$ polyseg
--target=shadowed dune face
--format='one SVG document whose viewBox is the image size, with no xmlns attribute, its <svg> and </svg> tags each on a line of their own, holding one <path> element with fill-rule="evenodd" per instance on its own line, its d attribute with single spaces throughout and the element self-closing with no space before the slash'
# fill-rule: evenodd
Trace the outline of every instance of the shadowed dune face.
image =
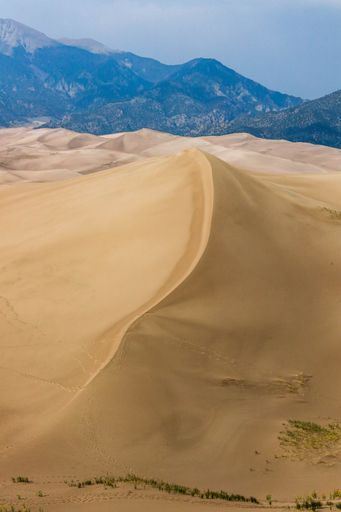
<svg viewBox="0 0 341 512">
<path fill-rule="evenodd" d="M 24 472 L 33 475 L 74 474 L 90 477 L 103 472 L 121 473 L 129 470 L 187 484 L 258 495 L 271 492 L 282 499 L 315 490 L 327 492 L 337 487 L 341 460 L 341 444 L 338 437 L 304 445 L 303 452 L 280 442 L 289 419 L 322 424 L 340 421 L 341 377 L 338 371 L 340 350 L 341 214 L 341 180 L 335 151 L 322 148 L 319 158 L 308 160 L 308 146 L 263 142 L 242 135 L 232 137 L 226 154 L 226 140 L 190 141 L 198 148 L 172 156 L 158 156 L 186 147 L 187 140 L 156 133 L 143 132 L 135 134 L 119 134 L 103 141 L 112 150 L 134 154 L 144 161 L 56 183 L 17 184 L 0 188 L 0 215 L 1 361 L 0 377 L 8 392 L 0 400 L 3 422 L 0 428 L 0 463 L 8 475 Z M 232 160 L 233 166 L 200 150 L 201 146 Z M 43 144 L 61 144 L 48 131 Z M 245 171 L 252 152 L 260 159 Z"/>
</svg>

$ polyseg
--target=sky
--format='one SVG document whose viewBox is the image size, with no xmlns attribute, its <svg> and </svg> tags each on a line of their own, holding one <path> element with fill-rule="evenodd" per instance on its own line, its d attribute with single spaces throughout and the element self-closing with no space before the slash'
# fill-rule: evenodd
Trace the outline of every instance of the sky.
<svg viewBox="0 0 341 512">
<path fill-rule="evenodd" d="M 92 37 L 113 48 L 127 50 L 141 55 L 153 57 L 166 63 L 181 63 L 196 57 L 208 57 L 215 58 L 244 75 L 257 81 L 270 88 L 309 99 L 315 98 L 341 88 L 341 0 L 0 0 L 0 17 L 15 19 L 41 31 L 54 38 L 65 37 L 75 38 Z"/>
</svg>

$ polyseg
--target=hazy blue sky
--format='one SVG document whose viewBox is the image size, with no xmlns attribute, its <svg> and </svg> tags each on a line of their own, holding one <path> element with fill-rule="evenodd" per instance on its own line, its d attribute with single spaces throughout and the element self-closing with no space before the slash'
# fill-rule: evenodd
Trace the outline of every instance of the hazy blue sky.
<svg viewBox="0 0 341 512">
<path fill-rule="evenodd" d="M 34 27 L 53 37 L 94 37 L 110 46 L 157 58 L 168 63 L 182 62 L 200 56 L 217 58 L 227 65 L 269 87 L 308 98 L 313 98 L 341 88 L 341 0 L 0 0 L 0 17 L 10 17 Z"/>
</svg>

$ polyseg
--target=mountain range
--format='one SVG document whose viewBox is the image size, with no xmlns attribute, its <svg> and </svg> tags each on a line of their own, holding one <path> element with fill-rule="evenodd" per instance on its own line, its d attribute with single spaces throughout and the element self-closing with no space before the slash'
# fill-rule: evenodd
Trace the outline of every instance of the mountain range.
<svg viewBox="0 0 341 512">
<path fill-rule="evenodd" d="M 261 138 L 280 139 L 285 139 L 297 142 L 306 142 L 326 145 L 341 148 L 341 90 L 340 90 L 316 100 L 310 101 L 299 106 L 280 112 L 274 112 L 251 119 L 244 117 L 231 122 L 226 133 L 242 132 L 246 132 Z"/>
<path fill-rule="evenodd" d="M 42 117 L 48 118 L 51 124 L 100 133 L 122 130 L 132 130 L 147 126 L 179 133 L 196 135 L 209 131 L 216 135 L 225 129 L 230 121 L 243 115 L 254 115 L 260 112 L 275 111 L 303 103 L 301 99 L 272 91 L 242 76 L 213 59 L 196 59 L 183 65 L 171 66 L 127 52 L 114 51 L 93 40 L 54 40 L 41 33 L 12 20 L 0 20 L 0 87 L 1 125 L 9 125 L 25 122 Z"/>
<path fill-rule="evenodd" d="M 62 127 L 78 131 L 99 134 L 138 130 L 145 127 L 180 135 L 200 136 L 205 135 L 218 135 L 239 131 L 243 131 L 266 138 L 282 138 L 319 143 L 340 147 L 340 92 L 314 102 L 306 102 L 300 98 L 273 91 L 243 76 L 214 59 L 199 58 L 180 65 L 167 65 L 153 59 L 118 50 L 114 50 L 92 39 L 53 39 L 29 27 L 10 19 L 1 19 L 0 24 L 0 126 L 7 127 L 36 122 L 47 127 Z"/>
<path fill-rule="evenodd" d="M 86 111 L 73 112 L 70 117 L 64 117 L 62 126 L 74 130 L 91 132 L 96 134 L 135 130 L 145 127 L 177 134 L 194 136 L 207 135 L 218 135 L 226 132 L 231 121 L 244 115 L 253 116 L 260 112 L 275 111 L 302 103 L 300 99 L 274 92 L 242 76 L 213 59 L 195 59 L 183 65 L 174 73 L 137 96 L 128 100 L 112 102 L 95 108 L 91 107 Z"/>
</svg>

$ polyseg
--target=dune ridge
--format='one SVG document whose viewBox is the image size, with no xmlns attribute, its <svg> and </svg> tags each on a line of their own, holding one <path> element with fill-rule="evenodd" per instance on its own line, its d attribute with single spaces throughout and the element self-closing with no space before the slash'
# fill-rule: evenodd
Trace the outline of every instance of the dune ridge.
<svg viewBox="0 0 341 512">
<path fill-rule="evenodd" d="M 271 493 L 284 500 L 315 490 L 326 493 L 337 487 L 341 456 L 340 441 L 298 453 L 281 445 L 282 432 L 292 419 L 326 425 L 329 421 L 340 422 L 339 317 L 341 176 L 335 155 L 321 149 L 320 159 L 309 161 L 307 146 L 284 144 L 233 136 L 234 142 L 249 149 L 222 149 L 226 141 L 194 142 L 194 149 L 168 155 L 191 142 L 145 131 L 106 138 L 120 152 L 139 153 L 139 162 L 61 181 L 45 183 L 20 183 L 0 187 L 0 275 L 1 381 L 9 393 L 1 398 L 0 463 L 8 477 L 20 471 L 35 477 L 54 480 L 71 474 L 83 479 L 107 472 L 121 475 L 128 471 L 203 488 L 220 488 L 255 496 Z M 248 168 L 250 145 L 258 147 L 260 159 Z M 224 154 L 230 164 L 203 150 L 209 147 L 212 153 Z M 46 134 L 51 145 L 57 133 Z"/>
<path fill-rule="evenodd" d="M 318 489 L 337 485 L 337 468 L 340 455 L 339 447 L 316 455 L 316 459 L 322 466 L 305 464 L 282 457 L 278 438 L 284 422 L 293 417 L 319 421 L 326 416 L 339 420 L 335 399 L 339 387 L 329 379 L 329 371 L 338 372 L 335 358 L 324 369 L 319 362 L 337 348 L 338 331 L 335 322 L 335 287 L 340 275 L 340 264 L 325 265 L 323 286 L 311 281 L 310 274 L 318 275 L 329 251 L 314 242 L 314 230 L 327 228 L 324 239 L 335 258 L 341 242 L 333 236 L 340 228 L 326 219 L 317 199 L 304 202 L 292 193 L 296 179 L 284 188 L 273 186 L 271 177 L 266 180 L 249 176 L 210 157 L 214 171 L 215 199 L 213 222 L 209 243 L 199 263 L 185 281 L 151 311 L 137 319 L 123 338 L 124 353 L 88 388 L 66 420 L 76 438 L 79 434 L 76 417 L 84 413 L 90 401 L 96 422 L 96 438 L 105 443 L 105 453 L 114 453 L 116 458 L 108 461 L 108 467 L 117 467 L 118 461 L 125 461 L 124 470 L 132 467 L 142 473 L 154 474 L 156 466 L 161 477 L 169 478 L 182 474 L 182 480 L 193 485 L 229 485 L 241 492 L 266 492 L 266 487 L 284 497 L 296 492 L 308 492 L 312 485 Z M 125 391 L 125 403 L 119 402 L 107 412 L 94 404 L 94 397 L 104 395 L 107 388 L 118 398 L 122 384 Z M 108 440 L 106 426 L 114 413 L 121 418 L 115 429 L 114 439 Z M 151 370 L 152 374 L 142 393 L 136 387 Z M 243 222 L 252 223 L 252 233 L 239 234 Z M 233 266 L 233 272 L 221 265 L 223 255 Z M 309 246 L 317 252 L 306 261 L 305 252 Z M 123 367 L 128 374 L 119 378 L 112 373 Z M 329 318 L 329 332 L 322 335 L 325 318 Z M 282 239 L 288 229 L 294 245 Z M 229 402 L 234 405 L 231 414 L 223 409 Z M 248 348 L 248 337 L 255 338 L 255 345 Z M 341 181 L 339 176 L 333 183 L 340 191 Z M 286 311 L 288 321 L 282 321 L 282 311 Z M 309 352 L 309 340 L 313 340 L 314 350 Z M 296 260 L 291 261 L 291 250 L 296 252 Z M 300 321 L 296 317 L 296 307 L 300 308 Z M 229 229 L 235 230 L 232 244 Z M 223 442 L 224 431 L 230 442 Z M 320 183 L 320 196 L 325 195 Z M 329 457 L 332 463 L 323 466 Z M 225 217 L 229 227 L 226 233 Z"/>
<path fill-rule="evenodd" d="M 185 165 L 186 160 L 192 160 L 191 163 L 196 163 L 196 173 L 200 174 L 199 178 L 201 182 L 200 190 L 197 191 L 193 190 L 195 209 L 189 236 L 188 244 L 181 259 L 177 262 L 168 278 L 153 297 L 114 327 L 113 332 L 111 329 L 104 335 L 112 339 L 112 347 L 107 357 L 95 374 L 91 376 L 82 389 L 91 383 L 110 362 L 114 358 L 122 343 L 127 332 L 134 323 L 150 310 L 165 299 L 169 295 L 190 275 L 200 260 L 205 251 L 209 239 L 212 216 L 214 191 L 210 166 L 204 154 L 195 150 L 188 150 L 177 157 L 178 163 L 169 163 L 172 165 Z"/>
<path fill-rule="evenodd" d="M 9 235 L 2 240 L 2 262 L 14 259 L 3 278 L 13 275 L 8 287 L 3 281 L 5 316 L 0 325 L 5 342 L 2 346 L 3 360 L 0 371 L 6 374 L 10 371 L 23 380 L 23 389 L 15 395 L 27 394 L 27 378 L 33 379 L 38 384 L 50 384 L 55 390 L 44 390 L 39 402 L 41 407 L 46 407 L 45 400 L 51 400 L 51 392 L 56 402 L 57 410 L 73 401 L 82 390 L 101 372 L 114 356 L 124 333 L 132 322 L 171 292 L 192 270 L 202 255 L 208 238 L 213 200 L 213 190 L 210 166 L 205 156 L 195 151 L 188 151 L 166 160 L 155 159 L 145 168 L 133 165 L 124 169 L 124 173 L 110 171 L 53 185 L 49 184 L 37 185 L 33 188 L 21 187 L 0 191 L 3 214 L 2 233 Z M 139 204 L 133 194 L 130 209 L 123 204 L 126 196 L 122 198 L 123 218 L 119 219 L 120 225 L 113 223 L 114 229 L 124 237 L 127 224 L 131 224 L 141 238 L 141 229 L 157 248 L 162 240 L 171 253 L 166 255 L 164 248 L 149 261 L 151 247 L 142 247 L 146 254 L 134 254 L 129 247 L 127 255 L 133 265 L 141 265 L 141 258 L 153 284 L 146 286 L 147 274 L 137 273 L 121 310 L 114 316 L 101 297 L 96 305 L 98 315 L 104 317 L 105 323 L 92 314 L 91 323 L 92 334 L 88 336 L 86 328 L 78 326 L 70 327 L 69 323 L 77 307 L 66 313 L 56 310 L 53 301 L 68 288 L 64 281 L 68 273 L 66 262 L 80 250 L 76 245 L 69 256 L 70 233 L 77 238 L 80 248 L 84 246 L 83 238 L 95 241 L 98 227 L 103 230 L 103 222 L 112 224 L 111 216 L 117 206 L 111 206 L 107 188 L 114 186 L 120 194 L 121 186 L 133 186 L 141 195 L 141 181 L 148 192 L 152 193 L 154 181 L 162 202 L 157 198 L 153 224 L 149 219 L 154 210 L 148 206 L 148 193 L 143 200 L 147 204 Z M 95 196 L 95 207 L 103 208 L 103 199 L 109 200 L 107 216 L 99 216 L 91 231 L 87 231 L 77 219 L 89 206 L 89 192 Z M 21 305 L 23 290 L 12 285 L 20 275 L 30 273 L 32 266 L 35 272 L 48 268 L 47 274 L 31 278 L 32 285 L 40 280 L 40 291 L 28 296 Z M 93 271 L 90 266 L 83 270 L 72 268 L 80 275 L 75 281 L 83 294 L 81 280 L 98 280 L 103 271 Z M 15 215 L 18 201 L 33 212 L 33 218 L 28 218 L 22 226 L 22 231 L 13 229 L 22 213 Z M 42 301 L 53 302 L 43 313 L 45 324 L 43 328 L 37 325 L 38 304 Z M 61 265 L 56 262 L 54 252 L 49 249 L 51 243 L 66 254 Z M 46 353 L 53 354 L 62 361 L 57 368 L 46 365 Z M 122 287 L 131 270 L 128 263 L 122 280 L 112 275 L 113 282 Z M 148 216 L 145 221 L 129 219 L 131 209 Z M 57 227 L 61 234 L 47 239 L 46 222 L 49 229 Z M 124 299 L 121 289 L 111 294 L 117 307 L 119 301 Z M 123 264 L 121 257 L 106 262 L 113 274 L 115 262 Z M 13 365 L 12 354 L 14 350 L 21 350 L 18 361 Z M 56 327 L 62 319 L 60 338 L 56 344 Z M 167 229 L 162 235 L 164 216 L 160 208 L 166 211 Z M 180 214 L 182 226 L 171 226 Z M 54 205 L 63 204 L 63 211 L 57 214 Z M 85 301 L 83 307 L 93 308 L 93 301 L 90 295 L 87 307 Z M 103 281 L 102 290 L 108 297 L 107 283 Z M 42 346 L 42 353 L 37 359 L 36 346 Z M 11 388 L 11 378 L 7 376 L 4 383 Z M 14 254 L 5 249 L 17 245 Z M 10 316 L 6 309 L 14 314 L 15 326 Z M 41 261 L 35 262 L 36 254 L 41 254 Z M 30 231 L 33 232 L 34 242 L 30 244 Z M 172 186 L 166 182 L 172 173 Z M 70 348 L 69 341 L 72 336 L 76 338 Z M 69 211 L 76 218 L 70 222 Z M 136 293 L 136 300 L 131 300 L 131 293 Z M 10 425 L 4 430 L 13 432 Z M 168 210 L 163 204 L 164 195 Z M 54 214 L 48 218 L 51 209 Z M 134 238 L 130 231 L 127 236 Z M 24 256 L 24 264 L 19 263 Z M 51 370 L 56 375 L 51 378 Z M 173 172 L 178 166 L 180 171 Z M 105 309 L 104 316 L 100 307 Z"/>
<path fill-rule="evenodd" d="M 128 330 L 125 341 L 141 357 L 141 343 L 148 347 L 148 352 L 158 351 L 172 382 L 173 397 L 170 402 L 176 413 L 161 408 L 166 419 L 160 424 L 170 425 L 164 433 L 168 443 L 159 440 L 156 462 L 163 476 L 182 475 L 183 480 L 202 485 L 232 485 L 234 489 L 256 493 L 269 487 L 281 497 L 309 491 L 313 487 L 320 490 L 336 485 L 341 452 L 340 444 L 315 454 L 306 453 L 308 464 L 282 457 L 279 438 L 283 423 L 292 417 L 324 422 L 327 417 L 336 421 L 340 418 L 337 406 L 338 384 L 336 355 L 338 351 L 337 302 L 337 283 L 340 278 L 340 261 L 336 256 L 340 248 L 340 226 L 327 215 L 321 206 L 329 199 L 340 208 L 340 176 L 334 176 L 333 185 L 325 178 L 318 180 L 318 189 L 314 187 L 315 197 L 308 196 L 295 195 L 296 177 L 280 189 L 269 175 L 267 180 L 251 177 L 210 157 L 215 185 L 215 204 L 211 234 L 205 253 L 191 275 L 169 296 Z M 244 246 L 240 238 L 240 219 L 235 220 L 234 207 L 252 225 L 252 232 L 244 235 Z M 184 366 L 178 365 L 174 345 L 188 350 Z M 234 272 L 213 263 L 221 261 L 222 255 L 241 269 Z M 130 457 L 115 444 L 115 450 L 133 464 L 137 449 L 135 445 Z M 231 236 L 224 226 L 226 216 L 238 234 L 237 239 Z M 174 382 L 175 373 L 163 351 L 183 375 Z M 138 468 L 151 474 L 153 465 L 142 463 Z M 232 415 L 222 412 L 229 400 L 233 405 Z M 322 247 L 316 237 L 316 229 L 320 232 L 327 247 Z M 154 365 L 152 382 L 162 383 Z M 138 460 L 144 461 L 148 447 L 138 446 L 142 451 Z M 256 346 L 247 348 L 249 336 L 256 338 Z M 257 212 L 259 205 L 266 206 L 271 214 Z M 324 281 L 311 281 L 311 275 L 318 276 L 321 271 Z M 295 242 L 282 238 L 288 229 Z M 154 436 L 159 434 L 159 417 L 154 426 Z M 131 398 L 133 411 L 143 409 Z M 280 328 L 283 310 L 289 318 Z M 222 443 L 224 432 L 230 436 L 228 444 Z M 160 403 L 166 391 L 166 385 L 156 402 Z M 246 291 L 249 295 L 249 307 L 245 309 Z M 201 415 L 209 409 L 209 422 Z M 226 209 L 227 192 L 232 205 Z M 140 365 L 142 359 L 135 355 L 134 362 Z M 247 402 L 247 406 L 238 407 L 239 400 Z M 232 253 L 237 253 L 242 260 L 241 264 Z M 301 180 L 311 185 L 310 180 L 301 176 Z M 207 390 L 207 385 L 212 386 L 217 393 Z M 242 319 L 247 327 L 243 336 Z M 295 260 L 291 261 L 291 251 L 295 251 Z M 224 458 L 232 465 L 226 469 Z M 230 315 L 225 311 L 229 304 L 231 309 Z M 167 466 L 161 463 L 162 458 L 167 459 Z M 313 255 L 305 253 L 310 246 Z M 266 415 L 270 409 L 270 425 Z M 146 437 L 151 426 L 147 422 Z M 301 311 L 297 320 L 296 307 Z M 195 412 L 201 401 L 200 413 Z M 245 357 L 240 351 L 244 344 Z M 259 350 L 263 356 L 257 360 Z M 199 360 L 193 364 L 195 354 Z M 218 361 L 210 366 L 211 359 Z M 328 331 L 323 327 L 327 321 Z M 329 265 L 329 254 L 333 255 Z"/>
</svg>

